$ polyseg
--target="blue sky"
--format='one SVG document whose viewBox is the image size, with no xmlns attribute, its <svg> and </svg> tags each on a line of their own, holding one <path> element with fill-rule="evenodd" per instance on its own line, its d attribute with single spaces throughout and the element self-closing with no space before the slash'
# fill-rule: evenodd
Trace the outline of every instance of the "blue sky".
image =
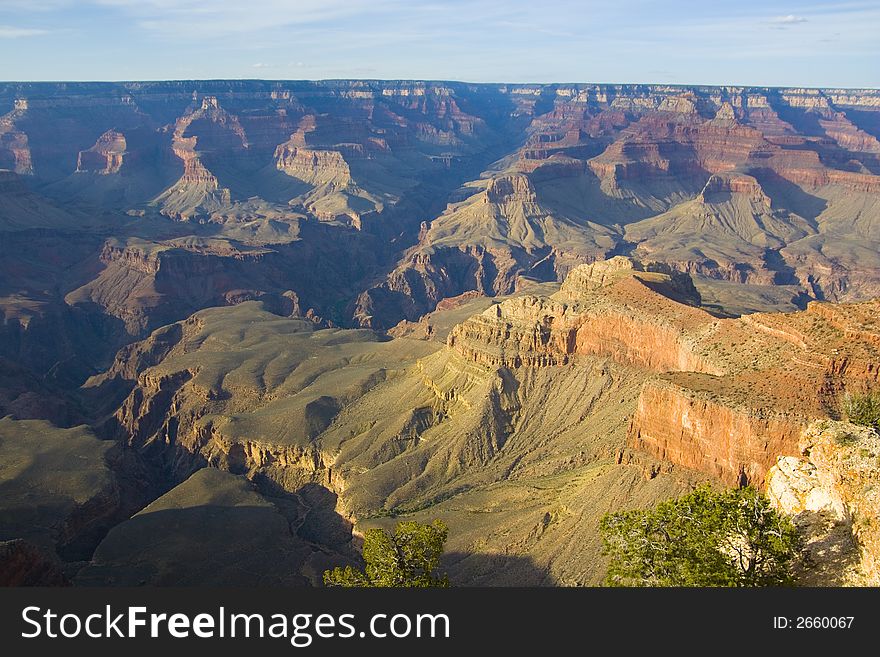
<svg viewBox="0 0 880 657">
<path fill-rule="evenodd" d="M 0 80 L 101 80 L 231 78 L 301 79 L 342 78 L 401 78 L 523 82 L 634 82 L 871 87 L 880 87 L 880 1 L 715 0 L 664 2 L 641 0 L 471 0 L 0 0 Z"/>
</svg>

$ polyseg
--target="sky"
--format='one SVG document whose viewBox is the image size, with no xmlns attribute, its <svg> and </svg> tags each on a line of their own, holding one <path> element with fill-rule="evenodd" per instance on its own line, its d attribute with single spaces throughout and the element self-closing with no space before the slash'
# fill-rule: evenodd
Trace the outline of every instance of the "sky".
<svg viewBox="0 0 880 657">
<path fill-rule="evenodd" d="M 696 1 L 605 0 L 0 0 L 0 80 L 146 80 L 234 78 L 289 79 L 359 78 L 457 80 L 480 82 L 600 82 L 835 87 L 880 87 L 880 1 L 707 0 Z"/>
</svg>

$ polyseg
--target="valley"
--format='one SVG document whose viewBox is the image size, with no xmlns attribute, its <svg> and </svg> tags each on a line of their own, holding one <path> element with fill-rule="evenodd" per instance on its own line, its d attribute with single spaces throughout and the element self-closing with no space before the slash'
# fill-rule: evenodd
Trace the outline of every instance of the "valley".
<svg viewBox="0 0 880 657">
<path fill-rule="evenodd" d="M 880 131 L 880 91 L 869 90 L 623 85 L 515 85 L 404 81 L 0 83 L 0 379 L 0 559 L 29 584 L 319 586 L 324 568 L 356 562 L 365 529 L 440 518 L 451 528 L 444 565 L 454 585 L 598 586 L 605 572 L 597 524 L 607 511 L 645 507 L 705 483 L 775 490 L 780 509 L 804 511 L 802 473 L 818 467 L 827 508 L 848 543 L 838 569 L 804 563 L 803 583 L 876 582 L 876 535 L 858 523 L 870 516 L 874 433 L 857 434 L 858 450 L 845 440 L 844 396 L 880 389 Z M 851 486 L 840 472 L 843 463 L 865 486 Z"/>
</svg>

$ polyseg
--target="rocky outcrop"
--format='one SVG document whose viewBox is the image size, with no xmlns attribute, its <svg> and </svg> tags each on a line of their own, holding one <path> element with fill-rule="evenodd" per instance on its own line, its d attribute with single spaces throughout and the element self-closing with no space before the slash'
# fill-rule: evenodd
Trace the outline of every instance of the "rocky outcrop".
<svg viewBox="0 0 880 657">
<path fill-rule="evenodd" d="M 769 413 L 758 408 L 739 407 L 724 400 L 661 380 L 647 383 L 642 390 L 631 425 L 631 445 L 665 460 L 714 476 L 729 485 L 752 483 L 760 484 L 775 461 L 777 454 L 791 451 L 806 422 L 782 413 Z"/>
<path fill-rule="evenodd" d="M 655 371 L 683 370 L 716 372 L 717 368 L 705 363 L 687 347 L 687 339 L 680 331 L 611 310 L 603 312 L 579 312 L 557 302 L 531 297 L 519 297 L 503 302 L 457 326 L 451 333 L 447 344 L 469 360 L 494 367 L 531 367 L 566 364 L 576 355 L 592 355 L 611 358 L 622 364 L 645 368 Z"/>
<path fill-rule="evenodd" d="M 711 202 L 713 194 L 728 192 L 729 193 L 746 195 L 750 200 L 770 209 L 772 202 L 756 179 L 752 176 L 740 174 L 731 174 L 727 175 L 712 175 L 706 183 L 698 198 L 704 202 Z"/>
<path fill-rule="evenodd" d="M 249 144 L 238 117 L 222 108 L 216 96 L 206 95 L 201 100 L 201 104 L 194 107 L 174 123 L 172 136 L 171 151 L 183 163 L 183 174 L 175 184 L 153 201 L 162 207 L 163 212 L 180 219 L 226 207 L 231 204 L 231 193 L 229 189 L 221 186 L 218 179 L 202 162 L 202 153 L 220 150 L 248 151 Z"/>
<path fill-rule="evenodd" d="M 496 305 L 455 327 L 447 340 L 447 345 L 468 360 L 491 367 L 538 367 L 565 364 L 574 353 L 572 318 L 566 314 L 567 307 L 555 301 L 533 297 L 516 297 Z"/>
<path fill-rule="evenodd" d="M 416 251 L 403 263 L 387 276 L 384 282 L 361 293 L 356 302 L 353 317 L 360 326 L 385 329 L 394 320 L 406 319 L 414 322 L 434 309 L 441 300 L 467 293 L 473 293 L 488 296 L 515 292 L 518 275 L 528 268 L 526 263 L 521 263 L 509 250 L 485 248 L 479 245 L 457 248 L 433 248 L 429 251 Z"/>
<path fill-rule="evenodd" d="M 505 300 L 452 328 L 446 344 L 466 360 L 490 368 L 530 369 L 575 364 L 585 357 L 608 358 L 624 366 L 653 373 L 644 384 L 630 424 L 630 447 L 732 484 L 762 483 L 778 454 L 792 451 L 803 428 L 812 420 L 834 412 L 846 390 L 862 390 L 877 384 L 875 329 L 868 317 L 877 304 L 820 305 L 793 315 L 763 314 L 722 321 L 674 297 L 686 289 L 681 275 L 647 271 L 653 267 L 619 257 L 606 262 L 582 266 L 572 271 L 559 292 L 549 297 L 523 296 Z"/>
<path fill-rule="evenodd" d="M 726 122 L 706 121 L 694 116 L 685 120 L 670 120 L 662 116 L 648 115 L 628 129 L 600 155 L 590 160 L 588 164 L 598 177 L 613 184 L 621 181 L 673 175 L 684 176 L 729 171 L 746 163 L 753 152 L 761 148 L 764 143 L 763 135 L 753 128 L 738 124 L 735 120 Z"/>
<path fill-rule="evenodd" d="M 669 313 L 689 316 L 696 321 L 707 317 L 703 311 L 683 305 L 675 297 L 686 286 L 681 283 L 683 276 L 649 271 L 640 263 L 620 256 L 607 261 L 577 267 L 570 272 L 558 294 L 548 299 L 524 296 L 506 300 L 454 327 L 446 343 L 469 360 L 495 367 L 529 367 L 565 364 L 577 355 L 593 355 L 611 358 L 622 364 L 645 368 L 658 372 L 677 370 L 720 372 L 718 368 L 706 362 L 693 350 L 685 329 L 663 321 L 663 311 L 652 314 L 637 312 L 632 306 L 611 302 L 615 293 L 631 300 L 643 299 L 646 307 L 659 306 Z M 609 288 L 610 295 L 603 294 L 602 288 Z"/>
<path fill-rule="evenodd" d="M 278 146 L 275 152 L 276 167 L 286 174 L 312 185 L 333 185 L 340 188 L 344 188 L 351 184 L 351 173 L 349 167 L 342 154 L 338 151 L 326 150 L 315 150 L 293 145 L 289 142 Z"/>
<path fill-rule="evenodd" d="M 701 302 L 700 295 L 689 275 L 676 270 L 663 263 L 653 262 L 643 263 L 630 257 L 615 256 L 606 260 L 601 260 L 588 264 L 577 266 L 568 272 L 560 288 L 560 295 L 575 300 L 579 297 L 599 289 L 608 287 L 621 280 L 636 277 L 646 287 L 673 301 L 691 306 L 699 306 Z"/>
<path fill-rule="evenodd" d="M 176 323 L 158 329 L 151 334 L 148 339 L 125 346 L 117 352 L 112 365 L 104 372 L 92 378 L 92 383 L 99 385 L 103 381 L 118 378 L 131 381 L 136 379 L 137 374 L 149 367 L 157 365 L 163 359 L 169 355 L 180 343 L 184 333 L 182 324 Z M 190 324 L 199 322 L 197 318 L 192 318 L 186 321 Z"/>
<path fill-rule="evenodd" d="M 846 423 L 823 420 L 813 424 L 801 435 L 796 450 L 779 457 L 767 477 L 767 493 L 774 506 L 781 511 L 792 516 L 805 537 L 806 562 L 803 566 L 805 583 L 817 585 L 836 585 L 849 584 L 873 586 L 880 584 L 880 500 L 878 496 L 880 437 L 874 430 Z"/>
<path fill-rule="evenodd" d="M 622 277 L 631 275 L 635 272 L 644 271 L 642 263 L 623 256 L 616 256 L 609 259 L 579 266 L 572 270 L 561 284 L 560 292 L 573 300 L 585 294 L 610 285 Z"/>
<path fill-rule="evenodd" d="M 877 175 L 848 171 L 827 166 L 819 159 L 824 147 L 820 142 L 803 137 L 783 138 L 779 136 L 794 132 L 790 125 L 780 121 L 763 98 L 763 105 L 753 99 L 745 102 L 750 109 L 742 120 L 753 125 L 744 125 L 731 104 L 721 107 L 713 120 L 707 121 L 696 117 L 689 104 L 675 112 L 677 116 L 673 121 L 649 114 L 629 128 L 599 156 L 590 160 L 589 165 L 599 178 L 614 186 L 620 181 L 645 179 L 659 176 L 713 174 L 740 169 L 747 171 L 769 169 L 796 184 L 811 187 L 838 185 L 857 191 L 877 192 Z M 878 148 L 875 138 L 858 130 L 842 114 L 823 110 L 827 119 L 818 120 L 829 136 L 843 148 L 863 155 L 864 162 L 870 165 Z M 827 108 L 827 100 L 818 94 L 812 101 L 809 96 L 783 96 L 798 107 L 812 106 L 813 102 Z M 666 108 L 674 108 L 676 103 L 668 103 Z"/>
<path fill-rule="evenodd" d="M 880 141 L 874 136 L 863 131 L 850 121 L 843 112 L 829 112 L 819 119 L 819 124 L 826 134 L 838 144 L 843 149 L 860 153 L 880 153 Z"/>
<path fill-rule="evenodd" d="M 16 127 L 17 122 L 25 117 L 29 107 L 27 99 L 16 99 L 12 111 L 0 117 L 0 169 L 8 169 L 20 175 L 34 175 L 34 169 L 27 135 Z"/>
<path fill-rule="evenodd" d="M 754 176 L 736 172 L 727 172 L 711 175 L 694 200 L 683 202 L 662 214 L 627 226 L 624 235 L 629 242 L 637 244 L 633 255 L 662 261 L 681 271 L 710 279 L 757 285 L 797 284 L 794 270 L 779 250 L 787 244 L 815 233 L 815 226 L 798 216 L 778 209 L 762 184 Z M 692 237 L 700 234 L 700 246 L 696 247 Z"/>
<path fill-rule="evenodd" d="M 27 139 L 26 133 L 9 130 L 4 132 L 0 129 L 0 168 L 4 169 L 8 169 L 20 175 L 32 175 L 34 171 Z"/>
<path fill-rule="evenodd" d="M 264 259 L 271 256 L 271 252 L 261 249 L 239 249 L 227 243 L 218 243 L 201 248 L 175 243 L 159 243 L 136 240 L 125 243 L 109 239 L 102 252 L 101 261 L 106 266 L 96 279 L 67 295 L 67 303 L 76 306 L 92 303 L 104 308 L 106 313 L 123 321 L 128 334 L 139 337 L 151 328 L 185 317 L 200 308 L 267 296 L 266 289 L 244 289 L 235 284 L 236 280 L 245 280 L 254 275 L 247 270 L 261 269 Z"/>
<path fill-rule="evenodd" d="M 89 383 L 94 388 L 115 380 L 126 380 L 134 384 L 105 429 L 106 433 L 125 440 L 133 448 L 148 455 L 156 467 L 178 482 L 200 467 L 207 465 L 254 477 L 268 477 L 292 493 L 309 482 L 333 487 L 332 454 L 313 442 L 349 400 L 382 381 L 387 376 L 381 365 L 362 373 L 355 367 L 348 387 L 337 388 L 331 376 L 325 391 L 317 391 L 325 369 L 335 373 L 335 367 L 344 367 L 349 354 L 339 363 L 332 359 L 311 375 L 313 381 L 297 394 L 284 395 L 274 388 L 285 381 L 270 373 L 229 391 L 206 371 L 206 362 L 190 355 L 193 344 L 198 352 L 207 339 L 206 354 L 213 349 L 209 336 L 224 334 L 223 313 L 200 313 L 183 322 L 155 331 L 150 337 L 119 355 L 117 367 Z M 276 327 L 282 332 L 272 337 L 271 349 L 277 349 L 279 358 L 292 372 L 311 363 L 301 363 L 302 351 L 319 342 L 334 342 L 335 331 L 327 330 L 313 334 L 314 326 L 310 321 L 277 317 L 252 301 L 237 308 L 234 317 L 245 318 L 261 331 Z M 268 433 L 258 425 L 247 428 L 250 419 L 233 417 L 240 410 L 253 419 L 246 410 L 254 404 L 271 406 L 277 401 L 283 422 L 280 431 Z M 341 338 L 341 354 L 360 353 L 362 336 L 354 332 Z M 246 358 L 261 363 L 260 342 L 242 348 L 232 359 Z M 228 367 L 220 352 L 217 368 Z M 136 355 L 136 362 L 125 362 L 128 354 Z M 281 351 L 298 344 L 300 351 Z"/>
<path fill-rule="evenodd" d="M 92 172 L 100 175 L 109 175 L 118 173 L 122 167 L 127 145 L 125 137 L 121 132 L 110 130 L 101 135 L 94 146 L 87 150 L 80 151 L 77 162 L 76 173 Z"/>
<path fill-rule="evenodd" d="M 508 175 L 496 177 L 491 179 L 486 190 L 486 202 L 504 204 L 512 201 L 533 202 L 537 200 L 534 188 L 528 177 L 523 175 Z"/>
<path fill-rule="evenodd" d="M 830 169 L 821 165 L 818 154 L 811 151 L 799 151 L 796 157 L 791 156 L 789 152 L 775 156 L 770 160 L 771 170 L 781 177 L 798 185 L 810 188 L 818 188 L 830 185 L 843 187 L 851 191 L 874 194 L 880 190 L 880 176 L 870 174 Z"/>
<path fill-rule="evenodd" d="M 673 372 L 645 385 L 630 427 L 631 444 L 670 461 L 710 473 L 732 484 L 747 482 L 762 484 L 777 455 L 796 453 L 801 431 L 813 420 L 838 414 L 840 402 L 847 391 L 861 391 L 876 386 L 878 349 L 875 339 L 876 329 L 864 323 L 876 303 L 810 307 L 806 312 L 791 314 L 757 314 L 736 320 L 722 320 L 713 333 L 737 345 L 733 357 L 717 355 L 726 372 L 720 377 Z M 860 336 L 853 326 L 859 326 L 864 333 Z"/>
<path fill-rule="evenodd" d="M 419 244 L 407 253 L 396 268 L 387 275 L 385 281 L 365 291 L 358 302 L 355 317 L 365 326 L 386 327 L 403 319 L 414 321 L 434 308 L 441 299 L 473 291 L 489 296 L 509 294 L 520 288 L 526 277 L 541 280 L 560 280 L 578 264 L 605 257 L 613 240 L 610 230 L 595 226 L 600 236 L 581 232 L 575 218 L 559 216 L 539 199 L 535 178 L 540 168 L 529 174 L 521 172 L 501 174 L 462 190 L 470 193 L 461 201 L 448 204 L 446 211 L 421 231 Z"/>
<path fill-rule="evenodd" d="M 658 111 L 665 112 L 670 112 L 678 114 L 693 114 L 697 113 L 696 103 L 697 99 L 695 95 L 691 92 L 680 96 L 672 96 L 664 98 L 657 107 Z"/>
<path fill-rule="evenodd" d="M 331 468 L 332 458 L 313 444 L 290 444 L 276 443 L 261 437 L 231 436 L 223 432 L 219 418 L 202 418 L 215 400 L 224 394 L 214 390 L 206 390 L 193 381 L 198 372 L 183 369 L 167 374 L 147 368 L 139 373 L 134 388 L 118 409 L 109 431 L 129 435 L 129 445 L 146 454 L 153 464 L 174 481 L 181 481 L 201 467 L 208 466 L 251 477 L 269 477 L 279 486 L 293 493 L 309 482 L 333 487 Z M 295 430 L 301 429 L 311 438 L 327 426 L 327 401 L 336 413 L 338 405 L 328 399 L 308 405 L 297 414 Z"/>
<path fill-rule="evenodd" d="M 606 315 L 592 315 L 581 324 L 575 333 L 574 348 L 575 353 L 609 356 L 621 363 L 637 366 L 660 372 L 678 370 L 719 374 L 723 371 L 718 366 L 704 360 L 689 343 L 688 337 L 678 330 L 627 316 L 610 313 Z"/>
</svg>

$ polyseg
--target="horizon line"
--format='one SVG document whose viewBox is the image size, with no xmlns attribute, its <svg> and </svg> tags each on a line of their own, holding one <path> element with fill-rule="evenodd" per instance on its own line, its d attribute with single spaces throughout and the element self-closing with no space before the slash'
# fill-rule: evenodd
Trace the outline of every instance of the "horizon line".
<svg viewBox="0 0 880 657">
<path fill-rule="evenodd" d="M 0 80 L 1 85 L 18 84 L 119 84 L 142 83 L 227 82 L 300 83 L 342 82 L 405 83 L 441 83 L 486 86 L 578 86 L 582 85 L 628 87 L 634 86 L 695 87 L 733 87 L 747 89 L 797 89 L 822 90 L 880 91 L 880 86 L 843 86 L 839 85 L 769 84 L 662 82 L 606 82 L 584 81 L 523 82 L 497 81 L 473 81 L 449 78 L 376 78 L 344 77 L 320 78 L 237 78 L 208 77 L 204 78 L 79 79 L 19 79 Z"/>
</svg>

